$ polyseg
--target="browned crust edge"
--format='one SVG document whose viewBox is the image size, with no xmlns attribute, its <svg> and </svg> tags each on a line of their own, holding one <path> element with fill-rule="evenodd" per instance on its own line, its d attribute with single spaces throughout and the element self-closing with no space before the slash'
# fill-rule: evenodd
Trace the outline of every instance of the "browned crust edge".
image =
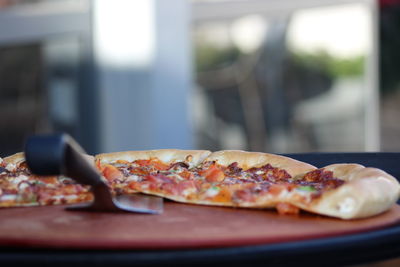
<svg viewBox="0 0 400 267">
<path fill-rule="evenodd" d="M 111 163 L 117 160 L 125 160 L 131 162 L 135 160 L 142 159 L 147 160 L 145 159 L 157 158 L 166 163 L 170 163 L 178 161 L 184 161 L 188 163 L 191 167 L 196 166 L 204 160 L 211 152 L 207 150 L 190 150 L 168 149 L 162 149 L 158 150 L 136 151 L 130 151 L 107 153 L 99 154 L 95 156 L 95 160 L 100 160 L 100 163 Z M 188 158 L 189 155 L 192 158 Z"/>
<path fill-rule="evenodd" d="M 246 169 L 253 167 L 258 167 L 266 164 L 270 164 L 274 167 L 286 170 L 292 177 L 317 169 L 316 167 L 307 163 L 303 162 L 287 157 L 279 155 L 259 152 L 250 152 L 238 150 L 223 150 L 212 153 L 206 160 L 216 160 L 220 164 L 224 165 L 228 165 L 234 162 L 238 162 L 240 167 Z"/>
<path fill-rule="evenodd" d="M 20 163 L 24 161 L 25 161 L 24 153 L 23 152 L 19 152 L 17 153 L 16 153 L 12 155 L 8 156 L 4 158 L 3 157 L 4 162 L 9 163 L 15 164 L 15 165 Z"/>
</svg>

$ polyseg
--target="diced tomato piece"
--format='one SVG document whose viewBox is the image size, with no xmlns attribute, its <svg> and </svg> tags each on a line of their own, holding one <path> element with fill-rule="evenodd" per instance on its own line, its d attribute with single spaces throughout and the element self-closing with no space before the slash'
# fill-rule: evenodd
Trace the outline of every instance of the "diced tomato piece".
<svg viewBox="0 0 400 267">
<path fill-rule="evenodd" d="M 279 214 L 286 215 L 295 215 L 299 214 L 300 210 L 299 208 L 291 204 L 287 203 L 282 203 L 282 202 L 277 204 L 276 208 Z"/>
<path fill-rule="evenodd" d="M 158 170 L 165 170 L 169 169 L 169 166 L 160 161 L 154 161 L 152 162 L 152 166 L 153 166 Z"/>
<path fill-rule="evenodd" d="M 164 163 L 159 160 L 155 159 L 150 159 L 148 160 L 136 160 L 135 163 L 141 166 L 149 166 L 153 167 L 158 170 L 166 170 L 170 167 L 168 165 Z"/>
<path fill-rule="evenodd" d="M 129 164 L 129 161 L 123 160 L 117 160 L 116 163 L 121 164 Z"/>
<path fill-rule="evenodd" d="M 216 196 L 212 198 L 212 201 L 219 202 L 230 202 L 231 200 L 231 195 L 232 195 L 230 190 L 226 188 L 222 188 L 218 194 Z"/>
<path fill-rule="evenodd" d="M 132 189 L 136 190 L 140 190 L 141 186 L 139 185 L 141 184 L 135 181 L 131 181 L 128 185 L 129 188 Z"/>
<path fill-rule="evenodd" d="M 136 160 L 133 162 L 141 166 L 148 166 L 150 164 L 150 160 Z"/>
<path fill-rule="evenodd" d="M 149 173 L 150 172 L 139 167 L 134 168 L 130 169 L 130 173 L 136 175 L 148 175 Z"/>
<path fill-rule="evenodd" d="M 107 164 L 108 165 L 105 165 L 102 171 L 103 175 L 107 180 L 111 182 L 117 179 L 119 179 L 123 178 L 123 176 L 122 172 L 115 167 L 115 166 Z"/>
<path fill-rule="evenodd" d="M 216 166 L 213 163 L 208 169 L 200 171 L 199 174 L 205 177 L 208 182 L 219 182 L 224 180 L 225 176 L 224 172 Z"/>
<path fill-rule="evenodd" d="M 179 173 L 179 174 L 181 177 L 189 180 L 194 178 L 194 174 L 186 170 L 182 171 L 184 172 Z"/>
<path fill-rule="evenodd" d="M 268 191 L 271 195 L 276 196 L 280 194 L 285 188 L 285 187 L 286 186 L 277 184 L 273 184 L 269 187 Z"/>
</svg>

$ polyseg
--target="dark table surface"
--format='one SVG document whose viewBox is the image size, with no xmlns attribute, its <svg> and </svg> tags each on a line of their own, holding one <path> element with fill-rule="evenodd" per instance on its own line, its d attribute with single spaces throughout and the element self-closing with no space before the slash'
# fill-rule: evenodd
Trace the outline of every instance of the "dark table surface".
<svg viewBox="0 0 400 267">
<path fill-rule="evenodd" d="M 266 245 L 210 249 L 134 251 L 85 251 L 14 248 L 0 248 L 0 259 L 1 265 L 12 264 L 25 264 L 41 266 L 169 266 L 220 266 L 224 264 L 232 266 L 292 266 L 296 265 L 321 266 L 351 265 L 393 258 L 400 256 L 400 224 L 384 229 L 363 233 L 330 238 L 326 238 Z M 400 178 L 400 153 L 313 153 L 309 154 L 288 154 L 293 158 L 304 161 L 319 167 L 334 163 L 358 163 L 366 166 L 381 168 L 396 177 Z"/>
</svg>

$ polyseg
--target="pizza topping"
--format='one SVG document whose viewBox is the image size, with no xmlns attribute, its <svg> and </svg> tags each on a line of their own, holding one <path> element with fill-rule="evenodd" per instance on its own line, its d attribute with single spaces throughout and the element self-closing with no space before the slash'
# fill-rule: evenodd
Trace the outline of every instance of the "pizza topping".
<svg viewBox="0 0 400 267">
<path fill-rule="evenodd" d="M 284 185 L 278 184 L 271 184 L 269 188 L 268 189 L 268 193 L 269 193 L 274 196 L 276 196 L 280 195 L 282 191 L 286 190 L 286 187 Z"/>
<path fill-rule="evenodd" d="M 334 178 L 333 177 L 333 172 L 331 171 L 325 171 L 322 169 L 316 169 L 318 170 L 311 171 L 306 174 L 305 175 L 303 179 L 304 180 L 308 182 L 318 182 L 330 179 Z"/>
<path fill-rule="evenodd" d="M 205 193 L 206 196 L 211 198 L 217 195 L 218 195 L 219 191 L 220 193 L 220 188 L 216 186 L 214 186 L 208 189 L 207 190 Z"/>
<path fill-rule="evenodd" d="M 193 156 L 192 155 L 188 155 L 187 157 L 186 155 L 185 161 L 187 162 L 191 162 L 193 160 Z"/>
<path fill-rule="evenodd" d="M 239 167 L 238 168 L 238 163 L 236 162 L 231 163 L 227 168 L 227 171 L 228 175 L 239 175 L 242 171 L 243 169 Z"/>
<path fill-rule="evenodd" d="M 225 176 L 224 172 L 214 163 L 206 169 L 204 170 L 199 171 L 199 174 L 204 177 L 209 182 L 220 182 L 224 180 Z"/>
<path fill-rule="evenodd" d="M 10 163 L 6 165 L 5 169 L 10 172 L 14 172 L 12 171 L 16 170 L 16 165 L 12 163 Z"/>
<path fill-rule="evenodd" d="M 27 182 L 22 182 L 18 184 L 18 190 L 23 190 L 28 187 L 32 185 L 31 184 Z"/>
<path fill-rule="evenodd" d="M 227 188 L 221 188 L 218 194 L 210 199 L 214 202 L 224 203 L 232 201 L 232 191 Z"/>
<path fill-rule="evenodd" d="M 127 177 L 125 181 L 128 182 L 134 181 L 136 182 L 141 181 L 141 177 L 137 175 L 131 175 Z"/>
<path fill-rule="evenodd" d="M 311 171 L 305 174 L 303 178 L 295 180 L 295 183 L 301 186 L 309 186 L 313 187 L 316 191 L 324 191 L 334 189 L 344 184 L 346 182 L 342 180 L 334 177 L 333 176 L 333 172 L 331 171 L 327 171 L 323 169 L 316 169 L 318 170 Z"/>
<path fill-rule="evenodd" d="M 295 215 L 299 214 L 300 211 L 299 208 L 291 204 L 287 203 L 285 203 L 281 202 L 276 205 L 276 208 L 279 214 L 284 215 Z"/>
<path fill-rule="evenodd" d="M 312 186 L 300 186 L 295 189 L 302 191 L 311 192 L 313 192 L 317 190 Z"/>
<path fill-rule="evenodd" d="M 133 162 L 141 166 L 147 166 L 153 168 L 157 170 L 166 170 L 168 169 L 168 165 L 157 159 L 151 158 L 153 159 L 145 160 L 136 160 Z"/>
<path fill-rule="evenodd" d="M 185 197 L 189 195 L 197 192 L 197 187 L 195 181 L 191 180 L 189 181 L 183 181 L 178 184 L 177 187 L 179 195 L 184 196 L 186 196 Z"/>
<path fill-rule="evenodd" d="M 187 163 L 183 162 L 177 162 L 172 164 L 171 164 L 168 169 L 169 170 L 179 170 L 183 168 L 185 169 L 189 169 L 189 165 Z"/>
<path fill-rule="evenodd" d="M 118 179 L 122 179 L 124 177 L 120 170 L 114 166 L 109 164 L 108 164 L 104 166 L 102 172 L 103 176 L 109 181 L 113 181 Z"/>
<path fill-rule="evenodd" d="M 235 202 L 243 202 L 241 201 L 248 202 L 253 202 L 255 199 L 255 194 L 250 190 L 252 189 L 243 189 L 241 190 L 236 190 L 234 193 L 232 200 Z"/>
</svg>

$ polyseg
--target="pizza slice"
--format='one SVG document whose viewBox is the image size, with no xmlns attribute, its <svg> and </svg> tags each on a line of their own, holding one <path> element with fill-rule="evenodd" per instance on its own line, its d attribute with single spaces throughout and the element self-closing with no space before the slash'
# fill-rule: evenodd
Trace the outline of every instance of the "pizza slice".
<svg viewBox="0 0 400 267">
<path fill-rule="evenodd" d="M 193 174 L 190 170 L 202 162 L 211 152 L 206 150 L 187 150 L 163 149 L 159 150 L 139 151 L 130 151 L 100 154 L 95 156 L 96 165 L 115 194 L 126 194 L 139 192 L 152 194 L 166 197 L 178 194 L 182 194 L 186 195 L 191 191 L 195 190 L 197 186 L 192 178 Z"/>
<path fill-rule="evenodd" d="M 240 151 L 220 151 L 212 153 L 208 151 L 155 150 L 151 151 L 127 152 L 103 154 L 96 156 L 97 164 L 102 173 L 116 193 L 127 193 L 140 192 L 164 197 L 179 202 L 195 204 L 251 208 L 276 208 L 280 214 L 298 214 L 300 209 L 319 214 L 346 219 L 368 217 L 382 212 L 390 208 L 398 198 L 400 187 L 396 179 L 381 170 L 365 167 L 355 164 L 337 164 L 318 169 L 311 165 L 290 158 L 272 154 Z"/>
<path fill-rule="evenodd" d="M 34 206 L 43 205 L 70 204 L 92 201 L 93 197 L 88 186 L 81 185 L 69 178 L 62 176 L 37 176 L 32 174 L 27 167 L 23 153 L 18 153 L 0 160 L 0 207 Z"/>
</svg>

